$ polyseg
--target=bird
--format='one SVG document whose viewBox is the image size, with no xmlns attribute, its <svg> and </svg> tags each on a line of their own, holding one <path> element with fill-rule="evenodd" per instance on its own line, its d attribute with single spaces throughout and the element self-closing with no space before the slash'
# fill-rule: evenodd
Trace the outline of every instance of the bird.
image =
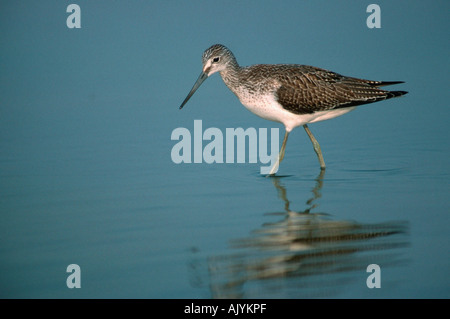
<svg viewBox="0 0 450 319">
<path fill-rule="evenodd" d="M 221 44 L 214 44 L 203 52 L 202 59 L 202 70 L 197 80 L 178 109 L 182 109 L 187 102 L 206 79 L 218 71 L 224 83 L 238 98 L 245 108 L 261 118 L 283 124 L 285 129 L 285 133 L 279 154 L 268 175 L 272 176 L 277 172 L 280 164 L 284 157 L 288 136 L 293 129 L 302 125 L 312 143 L 322 171 L 326 168 L 320 145 L 310 130 L 308 124 L 335 118 L 351 111 L 360 105 L 376 102 L 405 95 L 407 91 L 387 91 L 379 87 L 403 83 L 403 81 L 377 81 L 345 76 L 328 70 L 308 65 L 292 64 L 259 64 L 243 67 L 239 65 L 233 53 L 225 46 Z"/>
</svg>

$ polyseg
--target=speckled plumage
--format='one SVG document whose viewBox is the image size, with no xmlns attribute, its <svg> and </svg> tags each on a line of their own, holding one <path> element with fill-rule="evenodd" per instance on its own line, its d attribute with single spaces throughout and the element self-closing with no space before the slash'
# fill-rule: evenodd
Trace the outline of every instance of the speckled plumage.
<svg viewBox="0 0 450 319">
<path fill-rule="evenodd" d="M 284 149 L 288 133 L 297 126 L 303 125 L 313 143 L 322 168 L 325 167 L 318 144 L 305 124 L 330 119 L 353 110 L 356 106 L 388 99 L 406 94 L 406 91 L 388 91 L 379 88 L 383 86 L 401 83 L 400 81 L 390 82 L 366 80 L 352 77 L 343 76 L 334 72 L 312 66 L 291 64 L 277 64 L 273 65 L 261 64 L 244 67 L 239 66 L 233 53 L 223 45 L 217 44 L 205 50 L 202 57 L 203 71 L 192 89 L 180 107 L 181 109 L 204 80 L 215 72 L 219 72 L 224 82 L 228 87 L 239 99 L 244 106 L 255 114 L 263 118 L 284 124 L 286 131 L 285 137 L 280 155 L 280 163 L 284 153 Z"/>
<path fill-rule="evenodd" d="M 355 106 L 387 99 L 407 93 L 403 91 L 387 91 L 378 88 L 384 85 L 397 84 L 403 82 L 388 82 L 367 80 L 343 76 L 334 72 L 312 66 L 291 64 L 277 64 L 273 65 L 261 64 L 245 67 L 240 67 L 231 51 L 222 45 L 214 45 L 203 53 L 203 62 L 215 55 L 223 55 L 228 57 L 229 61 L 227 69 L 220 72 L 225 84 L 238 96 L 242 94 L 252 95 L 256 98 L 269 92 L 274 95 L 283 108 L 295 114 L 306 114 L 338 108 Z"/>
</svg>

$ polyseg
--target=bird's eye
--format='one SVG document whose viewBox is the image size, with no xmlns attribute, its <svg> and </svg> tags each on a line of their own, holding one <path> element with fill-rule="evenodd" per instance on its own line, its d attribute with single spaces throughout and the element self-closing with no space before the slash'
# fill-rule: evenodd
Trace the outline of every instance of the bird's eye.
<svg viewBox="0 0 450 319">
<path fill-rule="evenodd" d="M 213 60 L 214 64 L 215 63 L 219 62 L 220 58 L 219 57 L 215 57 Z"/>
</svg>

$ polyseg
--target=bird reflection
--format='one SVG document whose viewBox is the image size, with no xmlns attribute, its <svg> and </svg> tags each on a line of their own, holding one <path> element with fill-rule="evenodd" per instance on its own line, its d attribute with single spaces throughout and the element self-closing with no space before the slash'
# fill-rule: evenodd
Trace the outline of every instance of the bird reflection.
<svg viewBox="0 0 450 319">
<path fill-rule="evenodd" d="M 409 226 L 404 222 L 387 222 L 375 224 L 365 224 L 352 221 L 333 220 L 327 213 L 311 212 L 318 207 L 317 201 L 321 196 L 321 192 L 325 170 L 321 170 L 312 190 L 312 197 L 306 201 L 307 207 L 302 211 L 291 210 L 286 189 L 279 178 L 273 176 L 271 179 L 279 197 L 284 203 L 284 211 L 270 214 L 282 217 L 277 221 L 264 224 L 247 238 L 236 239 L 231 242 L 233 253 L 220 256 L 210 256 L 208 260 L 209 286 L 213 298 L 285 298 L 330 297 L 339 293 L 345 285 L 355 280 L 361 280 L 361 285 L 365 287 L 366 267 L 374 262 L 385 267 L 402 262 L 398 249 L 407 246 L 405 235 Z"/>
</svg>

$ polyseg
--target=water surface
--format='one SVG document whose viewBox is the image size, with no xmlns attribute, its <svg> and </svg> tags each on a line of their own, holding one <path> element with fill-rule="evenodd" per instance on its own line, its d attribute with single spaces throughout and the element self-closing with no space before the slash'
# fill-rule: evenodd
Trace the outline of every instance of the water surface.
<svg viewBox="0 0 450 319">
<path fill-rule="evenodd" d="M 178 3 L 156 4 L 119 2 L 78 2 L 82 10 L 82 29 L 70 30 L 65 26 L 66 5 L 50 1 L 10 3 L 1 6 L 0 93 L 0 297 L 5 298 L 446 298 L 450 296 L 448 243 L 449 207 L 448 87 L 447 2 L 408 1 L 403 5 L 380 1 L 383 12 L 382 29 L 370 31 L 365 25 L 366 11 L 359 1 L 341 2 L 318 1 L 313 4 L 267 2 L 265 6 L 250 2 L 242 6 L 222 8 Z M 404 97 L 365 106 L 339 118 L 309 126 L 321 145 L 328 169 L 321 171 L 310 143 L 302 128 L 291 133 L 285 158 L 275 179 L 259 175 L 260 164 L 174 164 L 170 155 L 175 142 L 170 139 L 172 131 L 180 126 L 193 130 L 194 119 L 202 119 L 204 128 L 279 128 L 282 139 L 282 126 L 262 120 L 245 110 L 217 76 L 208 80 L 181 112 L 178 108 L 200 71 L 201 51 L 218 41 L 232 48 L 240 63 L 304 63 L 332 69 L 340 73 L 383 80 L 405 80 L 397 89 L 411 92 Z M 81 269 L 81 289 L 69 289 L 66 284 L 68 264 L 78 264 Z M 369 264 L 379 264 L 381 271 L 381 288 L 367 288 Z"/>
</svg>

